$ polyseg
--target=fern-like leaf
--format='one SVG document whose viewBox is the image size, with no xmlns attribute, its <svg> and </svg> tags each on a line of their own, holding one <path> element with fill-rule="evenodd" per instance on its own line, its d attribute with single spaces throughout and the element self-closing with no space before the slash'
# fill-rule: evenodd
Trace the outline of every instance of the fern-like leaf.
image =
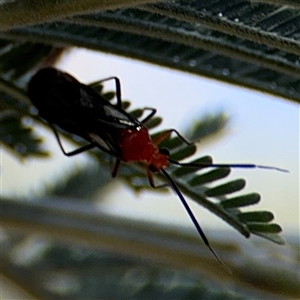
<svg viewBox="0 0 300 300">
<path fill-rule="evenodd" d="M 230 1 L 221 0 L 219 1 L 178 1 L 141 6 L 74 16 L 67 19 L 58 14 L 52 23 L 47 19 L 48 23 L 31 26 L 24 26 L 0 32 L 0 37 L 13 40 L 19 39 L 36 42 L 42 42 L 46 44 L 85 47 L 90 49 L 122 55 L 181 70 L 256 89 L 295 100 L 299 102 L 300 97 L 299 80 L 299 45 L 297 27 L 298 9 L 294 7 L 282 6 L 260 3 L 254 4 L 250 1 L 235 1 L 236 5 L 232 5 Z"/>
</svg>

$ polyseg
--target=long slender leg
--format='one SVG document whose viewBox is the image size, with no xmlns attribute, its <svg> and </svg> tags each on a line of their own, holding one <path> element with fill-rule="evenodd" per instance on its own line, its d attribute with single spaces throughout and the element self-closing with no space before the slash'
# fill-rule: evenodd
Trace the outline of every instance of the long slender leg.
<svg viewBox="0 0 300 300">
<path fill-rule="evenodd" d="M 121 85 L 120 81 L 118 77 L 112 76 L 92 83 L 88 86 L 94 87 L 92 86 L 96 86 L 103 82 L 111 80 L 115 80 L 116 90 L 117 106 L 118 108 L 122 108 L 121 91 Z"/>
<path fill-rule="evenodd" d="M 143 110 L 143 111 L 148 110 L 150 110 L 151 111 L 149 115 L 144 118 L 144 119 L 140 122 L 144 124 L 145 123 L 154 116 L 157 110 L 154 108 L 149 107 L 145 107 Z"/>
<path fill-rule="evenodd" d="M 165 140 L 171 136 L 172 132 L 175 132 L 180 139 L 185 143 L 188 145 L 192 145 L 193 143 L 188 141 L 175 129 L 170 129 L 168 130 L 163 133 L 157 138 L 153 141 L 156 145 L 158 145 Z"/>
<path fill-rule="evenodd" d="M 81 153 L 96 147 L 96 145 L 92 143 L 86 145 L 70 152 L 66 152 L 63 147 L 59 137 L 59 135 L 54 126 L 52 124 L 51 127 L 54 133 L 58 143 L 63 153 L 67 156 L 73 156 L 77 154 Z"/>
</svg>

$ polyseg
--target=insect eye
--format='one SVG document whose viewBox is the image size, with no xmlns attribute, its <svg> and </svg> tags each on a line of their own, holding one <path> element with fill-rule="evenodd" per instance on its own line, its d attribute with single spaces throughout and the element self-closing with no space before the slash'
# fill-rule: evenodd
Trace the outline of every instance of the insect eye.
<svg viewBox="0 0 300 300">
<path fill-rule="evenodd" d="M 148 167 L 148 169 L 152 172 L 157 172 L 158 171 L 156 167 L 152 164 L 151 163 Z"/>
<path fill-rule="evenodd" d="M 165 155 L 169 156 L 170 154 L 169 150 L 166 148 L 161 148 L 160 150 L 159 148 L 159 153 Z"/>
</svg>

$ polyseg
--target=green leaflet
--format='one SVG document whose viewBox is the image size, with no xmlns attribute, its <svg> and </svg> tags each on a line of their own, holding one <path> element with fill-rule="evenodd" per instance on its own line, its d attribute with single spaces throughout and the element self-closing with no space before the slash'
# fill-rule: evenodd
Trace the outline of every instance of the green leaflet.
<svg viewBox="0 0 300 300">
<path fill-rule="evenodd" d="M 230 172 L 230 168 L 217 168 L 217 169 L 210 171 L 201 175 L 198 175 L 192 178 L 189 183 L 192 186 L 194 186 L 206 184 L 228 176 Z"/>
<path fill-rule="evenodd" d="M 243 179 L 239 179 L 232 181 L 213 188 L 209 189 L 205 191 L 205 195 L 209 197 L 213 197 L 225 195 L 233 193 L 237 191 L 239 191 L 245 187 L 246 183 L 247 182 Z"/>
<path fill-rule="evenodd" d="M 183 166 L 176 168 L 172 173 L 172 175 L 177 176 L 175 177 L 187 176 L 187 175 L 195 173 L 196 170 L 198 170 L 197 168 L 193 168 L 185 166 Z M 191 161 L 191 163 L 200 164 L 211 164 L 212 162 L 212 157 L 210 156 L 203 156 L 205 157 L 198 158 Z M 199 167 L 199 169 L 202 169 L 202 167 Z M 194 175 L 195 177 L 195 174 Z"/>
<path fill-rule="evenodd" d="M 160 117 L 154 116 L 154 117 L 147 121 L 146 124 L 146 125 L 148 129 L 152 129 L 158 126 L 162 123 L 163 119 Z"/>
<path fill-rule="evenodd" d="M 173 153 L 172 152 L 171 158 L 174 160 L 178 161 L 188 157 L 192 155 L 196 152 L 196 146 L 194 145 L 192 146 L 188 146 L 178 150 Z"/>
<path fill-rule="evenodd" d="M 251 205 L 256 204 L 260 201 L 261 197 L 258 193 L 250 193 L 252 194 L 248 194 L 231 198 L 223 200 L 220 204 L 224 209 L 228 209 L 232 208 L 248 206 Z"/>
<path fill-rule="evenodd" d="M 270 212 L 266 211 L 257 211 L 253 212 L 246 212 L 238 214 L 237 217 L 238 217 L 240 221 L 247 223 L 252 222 L 269 222 L 273 220 L 274 219 L 274 215 Z"/>
</svg>

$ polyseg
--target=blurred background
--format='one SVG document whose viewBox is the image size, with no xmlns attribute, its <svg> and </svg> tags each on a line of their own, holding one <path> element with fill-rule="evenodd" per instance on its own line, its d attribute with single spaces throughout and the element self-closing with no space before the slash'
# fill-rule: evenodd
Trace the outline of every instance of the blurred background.
<svg viewBox="0 0 300 300">
<path fill-rule="evenodd" d="M 95 1 L 67 0 L 54 2 L 36 1 L 37 5 L 32 7 L 32 1 L 4 1 L 0 2 L 0 70 L 1 188 L 1 299 L 89 299 L 189 299 L 300 299 L 299 190 L 299 129 L 300 78 L 299 5 L 294 1 L 232 1 L 218 0 L 174 1 L 154 4 L 147 1 Z M 131 102 L 130 110 L 153 106 L 164 121 L 150 132 L 175 128 L 185 137 L 200 136 L 194 156 L 189 158 L 189 146 L 176 144 L 176 138 L 166 142 L 173 155 L 188 160 L 210 155 L 215 163 L 250 163 L 281 168 L 289 172 L 259 169 L 211 170 L 189 171 L 183 168 L 168 170 L 180 188 L 217 255 L 231 270 L 231 274 L 221 266 L 200 238 L 176 194 L 170 189 L 150 189 L 144 169 L 137 164 L 123 164 L 116 179 L 111 179 L 112 159 L 98 150 L 71 157 L 62 154 L 48 125 L 40 119 L 27 97 L 27 83 L 36 70 L 45 65 L 52 65 L 69 73 L 85 84 L 112 76 L 121 78 L 123 99 Z M 86 142 L 60 131 L 68 151 Z M 103 96 L 115 89 L 113 82 L 105 82 Z"/>
</svg>

